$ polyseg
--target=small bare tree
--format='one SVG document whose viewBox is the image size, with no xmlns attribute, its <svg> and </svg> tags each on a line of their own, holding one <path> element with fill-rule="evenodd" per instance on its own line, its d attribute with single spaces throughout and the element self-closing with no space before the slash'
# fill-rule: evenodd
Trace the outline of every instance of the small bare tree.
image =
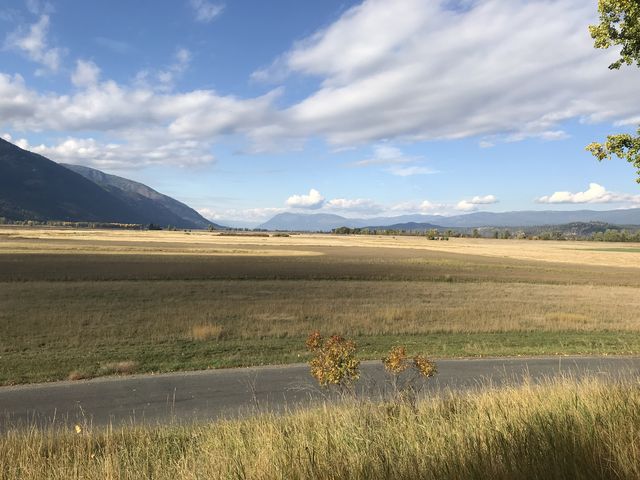
<svg viewBox="0 0 640 480">
<path fill-rule="evenodd" d="M 394 346 L 382 360 L 385 369 L 390 376 L 393 393 L 395 399 L 409 402 L 414 406 L 418 395 L 422 390 L 426 384 L 425 380 L 437 374 L 437 365 L 426 356 L 422 354 L 418 354 L 412 357 L 408 357 L 405 346 Z"/>
</svg>

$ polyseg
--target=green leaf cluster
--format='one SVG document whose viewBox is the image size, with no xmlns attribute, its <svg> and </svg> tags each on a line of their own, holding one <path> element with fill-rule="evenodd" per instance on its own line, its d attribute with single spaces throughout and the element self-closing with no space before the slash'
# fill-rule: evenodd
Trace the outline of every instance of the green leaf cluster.
<svg viewBox="0 0 640 480">
<path fill-rule="evenodd" d="M 637 170 L 638 176 L 636 180 L 640 184 L 640 127 L 637 136 L 629 134 L 621 134 L 609 135 L 604 144 L 595 142 L 585 148 L 594 155 L 599 160 L 611 159 L 614 156 L 624 159 L 633 165 Z"/>
<path fill-rule="evenodd" d="M 595 48 L 607 49 L 613 46 L 621 46 L 620 58 L 610 65 L 609 69 L 618 69 L 625 65 L 631 65 L 635 63 L 640 67 L 640 2 L 636 0 L 600 0 L 598 6 L 600 23 L 589 27 L 591 35 L 595 42 Z"/>
<path fill-rule="evenodd" d="M 600 23 L 589 27 L 596 48 L 607 49 L 613 46 L 621 47 L 620 58 L 610 65 L 609 69 L 618 69 L 625 65 L 634 65 L 640 67 L 640 0 L 599 0 L 599 17 Z M 630 134 L 619 134 L 609 135 L 604 143 L 593 142 L 585 148 L 599 160 L 610 159 L 615 156 L 625 160 L 632 164 L 637 170 L 638 176 L 636 180 L 640 184 L 640 127 L 637 136 Z"/>
</svg>

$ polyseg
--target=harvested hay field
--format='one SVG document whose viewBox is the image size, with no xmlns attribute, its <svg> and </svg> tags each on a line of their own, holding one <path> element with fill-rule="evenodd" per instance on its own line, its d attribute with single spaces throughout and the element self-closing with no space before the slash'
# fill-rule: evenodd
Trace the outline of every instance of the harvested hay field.
<svg viewBox="0 0 640 480">
<path fill-rule="evenodd" d="M 27 253 L 101 253 L 124 254 L 130 253 L 223 255 L 288 256 L 321 254 L 325 249 L 354 248 L 420 250 L 467 255 L 583 265 L 640 268 L 640 257 L 637 262 L 629 259 L 629 253 L 640 253 L 640 244 L 631 244 L 616 248 L 609 244 L 594 246 L 594 242 L 575 242 L 452 238 L 448 241 L 430 241 L 420 236 L 393 236 L 302 234 L 283 236 L 279 234 L 267 234 L 255 235 L 245 234 L 229 235 L 224 233 L 199 231 L 156 231 L 27 229 L 15 227 L 0 228 L 0 252 Z"/>
</svg>

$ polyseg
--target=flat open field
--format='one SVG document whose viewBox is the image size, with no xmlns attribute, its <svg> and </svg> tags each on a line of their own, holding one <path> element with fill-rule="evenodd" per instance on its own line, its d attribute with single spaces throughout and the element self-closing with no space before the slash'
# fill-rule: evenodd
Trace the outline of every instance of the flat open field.
<svg viewBox="0 0 640 480">
<path fill-rule="evenodd" d="M 74 372 L 75 378 L 132 371 L 144 372 L 289 362 L 305 360 L 304 337 L 313 329 L 355 337 L 364 358 L 379 358 L 392 344 L 403 343 L 436 356 L 480 356 L 495 355 L 640 353 L 640 245 L 471 239 L 432 241 L 419 237 L 293 235 L 289 237 L 229 236 L 206 232 L 99 231 L 10 228 L 0 230 L 0 384 L 64 379 Z"/>
<path fill-rule="evenodd" d="M 531 241 L 525 240 L 460 239 L 453 238 L 449 241 L 428 241 L 424 237 L 410 236 L 328 235 L 298 234 L 289 236 L 231 235 L 200 231 L 190 232 L 178 231 L 174 232 L 156 231 L 25 229 L 11 227 L 0 228 L 0 243 L 3 253 L 38 253 L 153 254 L 259 256 L 298 256 L 327 254 L 326 249 L 361 248 L 413 250 L 461 254 L 514 259 L 597 266 L 630 267 L 640 268 L 640 261 L 633 261 L 628 254 L 640 252 L 640 244 L 613 244 L 586 242 Z"/>
</svg>

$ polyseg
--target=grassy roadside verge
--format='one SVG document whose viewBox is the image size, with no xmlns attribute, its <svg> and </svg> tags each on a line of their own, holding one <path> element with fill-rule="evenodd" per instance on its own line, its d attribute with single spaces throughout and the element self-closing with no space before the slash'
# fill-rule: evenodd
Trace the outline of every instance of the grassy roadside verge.
<svg viewBox="0 0 640 480">
<path fill-rule="evenodd" d="M 0 360 L 0 381 L 1 385 L 65 380 L 75 371 L 79 379 L 118 373 L 112 365 L 122 362 L 134 362 L 128 371 L 139 373 L 180 371 L 302 362 L 308 359 L 303 337 L 213 340 L 209 341 L 173 340 L 143 342 L 137 339 L 131 341 L 98 345 L 92 344 L 70 346 L 66 349 L 37 347 L 2 353 Z M 577 355 L 627 355 L 640 354 L 640 336 L 635 332 L 596 331 L 584 332 L 541 331 L 537 332 L 464 333 L 434 333 L 423 335 L 397 335 L 355 336 L 361 359 L 379 359 L 394 345 L 405 344 L 409 351 L 422 351 L 439 358 L 458 357 Z"/>
<path fill-rule="evenodd" d="M 74 478 L 93 479 L 133 479 L 144 478 L 186 480 L 201 478 L 302 479 L 415 479 L 582 479 L 601 478 L 632 479 L 640 477 L 640 451 L 636 446 L 640 433 L 640 391 L 633 385 L 564 381 L 541 386 L 530 385 L 470 395 L 455 394 L 426 400 L 414 405 L 398 402 L 378 403 L 362 402 L 290 413 L 282 416 L 260 415 L 249 419 L 216 422 L 208 425 L 186 426 L 135 427 L 91 431 L 85 427 L 78 432 L 66 430 L 33 430 L 11 431 L 0 438 L 0 477 L 7 479 Z"/>
</svg>

